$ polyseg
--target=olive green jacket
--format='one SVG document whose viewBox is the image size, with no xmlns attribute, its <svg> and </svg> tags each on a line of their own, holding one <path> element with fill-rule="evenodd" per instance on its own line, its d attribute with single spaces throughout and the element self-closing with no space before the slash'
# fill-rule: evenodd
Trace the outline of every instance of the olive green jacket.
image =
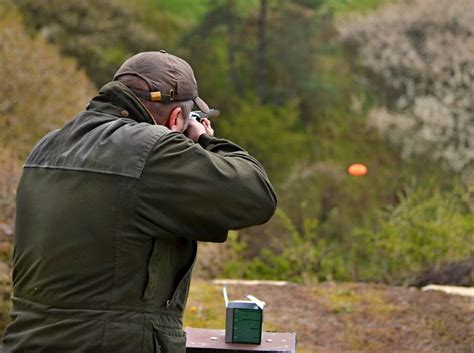
<svg viewBox="0 0 474 353">
<path fill-rule="evenodd" d="M 127 87 L 112 81 L 104 87 L 83 112 L 61 129 L 49 133 L 36 146 L 27 159 L 17 193 L 17 213 L 13 260 L 13 295 L 12 322 L 6 329 L 3 340 L 3 352 L 44 352 L 179 353 L 185 351 L 185 336 L 182 329 L 182 317 L 188 294 L 191 274 L 197 251 L 197 241 L 224 242 L 230 229 L 238 229 L 267 221 L 273 215 L 276 205 L 275 194 L 262 166 L 240 147 L 226 140 L 202 135 L 198 143 L 153 122 L 147 111 Z"/>
</svg>

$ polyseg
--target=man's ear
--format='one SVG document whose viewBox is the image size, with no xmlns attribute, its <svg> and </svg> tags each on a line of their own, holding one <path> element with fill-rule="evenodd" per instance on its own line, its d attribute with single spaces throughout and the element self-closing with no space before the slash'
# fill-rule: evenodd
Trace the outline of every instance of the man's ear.
<svg viewBox="0 0 474 353">
<path fill-rule="evenodd" d="M 166 126 L 170 129 L 174 131 L 181 131 L 181 128 L 182 122 L 179 121 L 182 120 L 182 109 L 179 107 L 175 107 L 170 113 Z"/>
</svg>

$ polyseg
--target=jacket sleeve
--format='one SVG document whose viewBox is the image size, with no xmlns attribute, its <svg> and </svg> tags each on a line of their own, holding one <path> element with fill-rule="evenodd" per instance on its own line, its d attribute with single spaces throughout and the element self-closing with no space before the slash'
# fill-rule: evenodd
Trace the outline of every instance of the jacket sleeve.
<svg viewBox="0 0 474 353">
<path fill-rule="evenodd" d="M 235 230 L 254 225 L 261 224 L 269 220 L 275 211 L 277 200 L 272 186 L 262 166 L 258 161 L 237 145 L 224 139 L 219 139 L 205 135 L 200 136 L 199 143 L 194 143 L 183 135 L 178 133 L 172 133 L 162 136 L 150 154 L 139 182 L 136 207 L 139 227 L 142 232 L 151 236 L 184 237 L 201 241 L 222 242 L 226 240 L 228 230 Z"/>
</svg>

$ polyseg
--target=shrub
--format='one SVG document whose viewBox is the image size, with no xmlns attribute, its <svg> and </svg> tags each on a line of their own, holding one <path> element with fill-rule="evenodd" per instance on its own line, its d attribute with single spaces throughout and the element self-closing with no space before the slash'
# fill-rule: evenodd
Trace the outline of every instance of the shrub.
<svg viewBox="0 0 474 353">
<path fill-rule="evenodd" d="M 471 214 L 474 209 L 473 198 L 474 189 L 469 189 L 460 183 L 452 191 L 443 191 L 434 186 L 424 186 L 400 195 L 400 203 L 381 215 L 377 226 L 373 227 L 357 228 L 345 237 L 344 241 L 328 238 L 317 219 L 307 216 L 297 225 L 283 209 L 278 209 L 276 216 L 272 221 L 273 235 L 261 249 L 259 253 L 249 257 L 248 252 L 249 237 L 241 236 L 232 238 L 234 254 L 224 267 L 224 276 L 236 277 L 275 279 L 306 283 L 324 280 L 333 280 L 378 281 L 393 284 L 407 284 L 412 282 L 415 275 L 422 270 L 434 268 L 443 263 L 460 260 L 474 256 L 474 219 Z"/>
<path fill-rule="evenodd" d="M 474 218 L 472 214 L 474 209 L 473 198 L 474 190 L 459 186 L 453 191 L 442 191 L 433 187 L 425 187 L 400 196 L 400 203 L 390 211 L 385 214 L 378 227 L 374 230 L 359 230 L 355 232 L 354 258 L 359 278 L 363 280 L 379 280 L 391 283 L 410 282 L 413 274 L 422 270 L 435 267 L 443 262 L 459 260 L 474 256 Z"/>
<path fill-rule="evenodd" d="M 20 174 L 20 164 L 11 151 L 6 149 L 0 148 L 0 333 L 9 321 L 9 313 L 11 304 L 10 297 L 12 289 L 11 286 L 11 271 L 10 264 L 12 251 L 11 246 L 13 230 L 15 207 L 15 192 Z"/>
<path fill-rule="evenodd" d="M 73 60 L 62 58 L 56 48 L 47 44 L 42 38 L 32 38 L 28 36 L 18 14 L 0 6 L 0 75 L 3 79 L 0 89 L 0 142 L 11 149 L 17 157 L 23 158 L 37 140 L 49 130 L 59 127 L 67 120 L 74 116 L 76 112 L 85 108 L 86 103 L 94 93 L 94 88 L 83 72 L 79 71 Z"/>
<path fill-rule="evenodd" d="M 286 213 L 281 208 L 276 211 L 276 217 L 282 228 L 282 232 L 274 238 L 270 245 L 261 249 L 260 255 L 246 261 L 243 257 L 247 245 L 242 240 L 234 239 L 236 252 L 242 256 L 227 263 L 224 270 L 224 274 L 231 277 L 258 278 L 280 280 L 287 280 L 295 282 L 312 283 L 322 280 L 330 280 L 335 278 L 346 281 L 349 277 L 348 271 L 344 264 L 347 259 L 338 256 L 337 248 L 319 235 L 318 230 L 319 225 L 317 219 L 306 218 L 302 229 L 298 229 Z"/>
<path fill-rule="evenodd" d="M 11 236 L 15 209 L 15 192 L 20 174 L 20 164 L 11 151 L 7 149 L 0 148 L 0 241 L 4 235 Z"/>
</svg>

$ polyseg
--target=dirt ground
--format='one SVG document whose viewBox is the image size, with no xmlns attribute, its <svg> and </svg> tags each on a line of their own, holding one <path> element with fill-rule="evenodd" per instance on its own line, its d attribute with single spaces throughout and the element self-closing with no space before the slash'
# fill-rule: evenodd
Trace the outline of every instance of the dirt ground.
<svg viewBox="0 0 474 353">
<path fill-rule="evenodd" d="M 297 351 L 301 353 L 305 352 L 381 352 L 390 353 L 395 352 L 470 353 L 474 352 L 474 298 L 455 296 L 433 291 L 424 292 L 417 289 L 372 284 L 352 283 L 325 283 L 311 286 L 291 285 L 280 287 L 265 285 L 250 286 L 228 285 L 230 299 L 244 299 L 245 295 L 251 294 L 266 302 L 264 325 L 265 331 L 297 332 Z M 201 280 L 194 280 L 192 286 L 184 323 L 190 327 L 224 328 L 225 311 L 220 286 Z"/>
</svg>

